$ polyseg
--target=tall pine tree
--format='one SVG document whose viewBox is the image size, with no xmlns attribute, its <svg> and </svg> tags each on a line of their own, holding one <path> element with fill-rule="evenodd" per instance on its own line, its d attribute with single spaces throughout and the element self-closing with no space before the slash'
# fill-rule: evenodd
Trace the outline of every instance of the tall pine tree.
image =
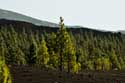
<svg viewBox="0 0 125 83">
<path fill-rule="evenodd" d="M 70 36 L 65 27 L 63 22 L 63 18 L 61 16 L 60 19 L 60 28 L 57 34 L 57 44 L 59 51 L 58 49 L 59 55 L 59 65 L 60 63 L 59 67 L 62 72 L 62 69 L 67 69 L 68 72 L 72 72 L 71 71 L 73 72 L 76 71 L 77 67 L 76 66 L 77 62 L 76 64 L 76 55 L 75 57 L 76 52 L 75 47 Z"/>
</svg>

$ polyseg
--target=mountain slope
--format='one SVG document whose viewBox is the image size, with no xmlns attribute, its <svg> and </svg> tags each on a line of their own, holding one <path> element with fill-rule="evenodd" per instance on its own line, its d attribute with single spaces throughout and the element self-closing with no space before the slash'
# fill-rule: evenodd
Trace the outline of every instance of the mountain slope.
<svg viewBox="0 0 125 83">
<path fill-rule="evenodd" d="M 123 34 L 125 34 L 125 31 L 119 31 Z"/>
<path fill-rule="evenodd" d="M 46 26 L 57 27 L 58 25 L 50 22 L 38 20 L 39 19 L 34 19 L 34 18 L 27 16 L 17 13 L 11 11 L 0 9 L 0 19 L 5 19 L 12 20 L 23 21 L 35 24 L 36 25 Z"/>
</svg>

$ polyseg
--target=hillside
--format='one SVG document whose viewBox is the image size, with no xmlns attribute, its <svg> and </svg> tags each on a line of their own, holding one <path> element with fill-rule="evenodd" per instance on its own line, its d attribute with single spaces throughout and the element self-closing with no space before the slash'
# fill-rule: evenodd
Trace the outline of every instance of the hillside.
<svg viewBox="0 0 125 83">
<path fill-rule="evenodd" d="M 23 21 L 19 21 L 4 19 L 0 19 L 0 29 L 2 27 L 9 28 L 5 26 L 13 26 L 13 27 L 15 30 L 20 32 L 20 30 L 21 32 L 24 28 L 27 32 L 28 30 L 27 34 L 31 29 L 31 31 L 36 32 L 37 32 L 41 33 L 45 31 L 46 32 L 50 32 L 48 33 L 54 32 L 58 32 L 56 31 L 60 28 L 58 27 L 53 27 L 44 25 L 38 26 L 32 23 L 27 22 Z M 75 27 L 71 26 L 73 27 L 66 27 L 68 31 L 73 33 L 74 34 L 82 34 L 86 32 L 93 32 L 95 34 L 101 35 L 105 35 L 105 36 L 110 34 L 117 35 L 119 34 L 120 36 L 120 34 L 116 32 L 106 31 L 101 31 L 87 28 L 83 27 L 77 27 L 79 28 Z"/>
<path fill-rule="evenodd" d="M 0 9 L 0 19 L 5 19 L 9 20 L 22 21 L 32 23 L 36 25 L 46 26 L 57 27 L 58 25 L 57 24 L 45 21 L 42 21 L 28 16 L 14 12 L 6 10 Z"/>
<path fill-rule="evenodd" d="M 125 34 L 125 31 L 119 31 L 123 34 Z"/>
<path fill-rule="evenodd" d="M 22 14 L 11 11 L 2 9 L 0 9 L 0 21 L 2 19 L 16 21 L 20 21 L 34 24 L 35 25 L 40 26 L 53 27 L 51 28 L 55 27 L 59 27 L 59 25 L 55 23 L 45 21 L 36 19 Z M 66 27 L 73 28 L 84 28 L 86 27 L 76 26 L 68 26 Z M 119 31 L 122 32 L 124 33 L 124 31 Z M 103 31 L 101 32 L 105 32 L 107 31 Z"/>
</svg>

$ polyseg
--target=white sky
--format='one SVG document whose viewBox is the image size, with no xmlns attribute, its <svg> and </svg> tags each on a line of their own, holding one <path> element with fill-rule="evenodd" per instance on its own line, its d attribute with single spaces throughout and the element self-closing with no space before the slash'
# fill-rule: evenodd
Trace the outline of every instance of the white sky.
<svg viewBox="0 0 125 83">
<path fill-rule="evenodd" d="M 97 29 L 114 31 L 119 30 L 125 30 L 125 0 L 1 0 L 0 3 L 0 8 L 10 10 L 27 15 L 33 17 L 43 20 L 44 20 L 52 22 L 57 23 L 59 22 L 59 18 L 60 16 L 64 17 L 66 26 L 67 25 L 78 25 L 87 27 Z"/>
</svg>

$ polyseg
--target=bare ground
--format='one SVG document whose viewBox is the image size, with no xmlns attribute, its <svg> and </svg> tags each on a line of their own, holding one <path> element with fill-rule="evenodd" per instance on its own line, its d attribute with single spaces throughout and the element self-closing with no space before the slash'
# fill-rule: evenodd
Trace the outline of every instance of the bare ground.
<svg viewBox="0 0 125 83">
<path fill-rule="evenodd" d="M 76 75 L 70 73 L 62 72 L 55 70 L 53 70 L 45 68 L 40 68 L 29 66 L 19 66 L 15 65 L 17 66 L 11 66 L 10 69 L 12 75 L 12 79 L 13 83 L 125 83 L 125 71 L 116 71 L 104 72 L 100 72 L 94 71 L 96 72 L 88 71 L 84 71 L 78 74 L 74 74 Z"/>
</svg>

